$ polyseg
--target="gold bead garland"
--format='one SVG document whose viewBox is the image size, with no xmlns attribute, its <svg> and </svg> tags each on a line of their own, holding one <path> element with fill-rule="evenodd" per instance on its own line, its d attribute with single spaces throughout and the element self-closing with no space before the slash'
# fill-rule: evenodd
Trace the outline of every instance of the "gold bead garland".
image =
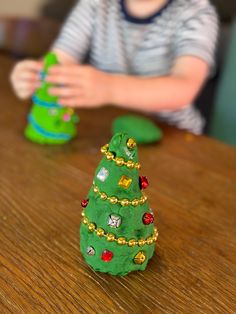
<svg viewBox="0 0 236 314">
<path fill-rule="evenodd" d="M 85 217 L 84 216 L 83 222 L 86 226 L 88 223 L 88 219 Z"/>
<path fill-rule="evenodd" d="M 137 246 L 142 247 L 145 245 L 151 245 L 156 242 L 158 237 L 158 233 L 157 228 L 154 228 L 153 234 L 146 239 L 141 238 L 137 240 L 133 239 L 128 240 L 124 237 L 120 237 L 116 238 L 116 236 L 112 233 L 106 233 L 104 229 L 100 228 L 97 228 L 95 223 L 89 222 L 88 218 L 86 217 L 84 212 L 82 212 L 83 222 L 87 227 L 90 232 L 94 232 L 99 237 L 105 237 L 108 242 L 117 242 L 118 245 L 127 245 L 131 247 Z M 131 200 L 125 199 L 119 199 L 115 196 L 108 196 L 105 192 L 101 192 L 98 186 L 93 185 L 93 189 L 94 193 L 98 194 L 102 200 L 107 201 L 114 205 L 119 204 L 124 207 L 130 205 L 134 207 L 144 204 L 147 200 L 147 196 L 142 195 L 140 199 L 135 199 Z M 104 154 L 107 160 L 115 162 L 117 166 L 121 167 L 125 166 L 130 169 L 135 169 L 139 170 L 141 168 L 141 164 L 137 162 L 137 163 L 131 160 L 125 161 L 123 157 L 116 157 L 113 153 L 109 151 L 109 144 L 105 144 L 101 149 L 102 154 Z M 127 146 L 129 149 L 133 149 L 136 147 L 136 143 L 131 137 L 127 142 Z"/>
<path fill-rule="evenodd" d="M 104 154 L 107 159 L 108 160 L 112 161 L 111 160 L 115 162 L 117 166 L 125 166 L 129 168 L 130 169 L 138 169 L 138 171 L 141 167 L 141 164 L 137 162 L 138 163 L 132 162 L 134 161 L 128 160 L 127 162 L 121 157 L 115 157 L 113 153 L 109 151 L 109 145 L 107 144 L 101 148 L 101 152 Z"/>
<path fill-rule="evenodd" d="M 95 223 L 89 222 L 88 218 L 85 215 L 84 210 L 82 213 L 83 220 L 82 220 L 85 225 L 87 225 L 89 232 L 95 232 L 95 234 L 99 237 L 105 237 L 108 242 L 117 242 L 118 245 L 127 245 L 130 247 L 139 246 L 141 247 L 145 245 L 151 245 L 156 242 L 158 237 L 158 233 L 157 228 L 154 228 L 154 230 L 153 234 L 146 239 L 142 239 L 144 238 L 138 240 L 134 239 L 127 240 L 125 237 L 121 237 L 117 238 L 116 237 L 113 233 L 106 233 L 104 229 L 100 228 L 97 228 Z"/>
<path fill-rule="evenodd" d="M 99 228 L 96 230 L 96 234 L 100 237 L 104 236 L 104 230 L 102 228 Z"/>
<path fill-rule="evenodd" d="M 93 189 L 94 193 L 98 194 L 102 200 L 106 200 L 110 202 L 110 203 L 114 205 L 117 204 L 121 204 L 123 207 L 131 205 L 131 206 L 136 207 L 140 205 L 142 205 L 147 201 L 147 197 L 146 195 L 142 195 L 140 199 L 129 200 L 127 199 L 118 199 L 117 197 L 113 196 L 109 197 L 105 192 L 101 192 L 98 187 L 99 186 L 93 185 Z"/>
<path fill-rule="evenodd" d="M 93 223 L 89 223 L 88 226 L 89 231 L 95 231 L 96 229 L 96 225 Z"/>
</svg>

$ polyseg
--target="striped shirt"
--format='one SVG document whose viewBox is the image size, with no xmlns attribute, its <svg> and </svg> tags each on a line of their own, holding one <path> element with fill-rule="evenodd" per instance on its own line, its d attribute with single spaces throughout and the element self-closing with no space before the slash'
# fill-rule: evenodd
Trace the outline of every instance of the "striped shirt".
<svg viewBox="0 0 236 314">
<path fill-rule="evenodd" d="M 125 0 L 80 0 L 70 14 L 53 47 L 61 50 L 76 58 L 80 63 L 89 54 L 91 64 L 102 71 L 148 77 L 157 77 L 169 75 L 176 59 L 179 57 L 188 55 L 197 57 L 208 63 L 211 68 L 214 64 L 214 55 L 217 38 L 218 24 L 217 15 L 214 8 L 209 4 L 208 0 L 170 0 L 157 12 L 146 18 L 138 18 L 130 15 L 125 4 Z M 189 105 L 182 109 L 174 111 L 166 110 L 158 112 L 158 117 L 164 121 L 197 134 L 201 134 L 204 126 L 204 119 L 193 105 Z"/>
</svg>

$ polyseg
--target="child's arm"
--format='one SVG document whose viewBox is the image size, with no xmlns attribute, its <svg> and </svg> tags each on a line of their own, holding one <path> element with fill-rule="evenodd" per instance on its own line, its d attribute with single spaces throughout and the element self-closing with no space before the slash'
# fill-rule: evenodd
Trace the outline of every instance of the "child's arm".
<svg viewBox="0 0 236 314">
<path fill-rule="evenodd" d="M 109 103 L 134 109 L 157 112 L 161 110 L 177 110 L 190 104 L 194 99 L 198 93 L 208 75 L 209 67 L 206 62 L 198 58 L 190 56 L 185 56 L 177 59 L 172 71 L 169 76 L 164 77 L 144 78 L 132 76 L 111 74 L 99 71 L 89 66 L 72 65 L 64 66 L 59 66 L 52 68 L 47 79 L 50 82 L 63 85 L 65 87 L 52 88 L 51 93 L 60 97 L 59 102 L 63 105 L 77 107 L 94 107 Z"/>
<path fill-rule="evenodd" d="M 112 102 L 122 106 L 126 104 L 131 108 L 151 111 L 170 110 L 178 110 L 191 104 L 199 92 L 208 75 L 209 67 L 206 62 L 195 57 L 188 56 L 182 57 L 177 60 L 170 75 L 169 76 L 152 78 L 144 78 L 121 76 L 113 77 L 111 85 L 112 85 Z"/>
</svg>

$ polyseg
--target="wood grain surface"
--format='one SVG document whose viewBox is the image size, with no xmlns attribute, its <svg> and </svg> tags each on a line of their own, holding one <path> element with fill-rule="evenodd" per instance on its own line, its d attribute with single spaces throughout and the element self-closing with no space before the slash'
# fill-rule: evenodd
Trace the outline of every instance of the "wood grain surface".
<svg viewBox="0 0 236 314">
<path fill-rule="evenodd" d="M 205 137 L 196 137 L 170 127 L 163 125 L 165 136 L 161 144 L 140 147 L 139 152 L 143 174 L 148 176 L 151 184 L 147 192 L 151 206 L 156 214 L 158 227 L 160 235 L 154 256 L 145 272 L 134 273 L 122 278 L 93 272 L 83 261 L 79 248 L 80 202 L 86 195 L 92 183 L 94 172 L 101 157 L 99 150 L 100 146 L 108 142 L 111 135 L 111 122 L 117 116 L 126 112 L 115 108 L 107 108 L 87 111 L 79 110 L 81 120 L 78 139 L 65 146 L 55 147 L 43 147 L 26 141 L 23 136 L 23 132 L 30 103 L 17 101 L 8 84 L 9 71 L 13 64 L 10 58 L 1 55 L 0 60 L 0 308 L 0 313 L 153 313 L 236 313 L 235 289 L 236 281 L 236 149 Z"/>
</svg>

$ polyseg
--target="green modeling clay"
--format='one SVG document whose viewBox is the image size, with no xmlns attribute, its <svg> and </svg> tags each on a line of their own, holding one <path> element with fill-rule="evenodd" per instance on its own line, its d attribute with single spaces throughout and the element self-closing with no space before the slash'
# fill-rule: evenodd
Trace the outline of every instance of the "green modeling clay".
<svg viewBox="0 0 236 314">
<path fill-rule="evenodd" d="M 147 178 L 143 176 L 139 177 L 140 164 L 139 163 L 136 142 L 125 134 L 118 133 L 112 139 L 109 145 L 102 147 L 101 151 L 104 155 L 96 171 L 93 184 L 87 198 L 81 204 L 83 208 L 80 232 L 80 245 L 81 251 L 86 261 L 94 270 L 111 274 L 123 276 L 132 271 L 145 270 L 148 262 L 153 255 L 158 234 L 157 230 L 154 226 L 154 215 L 147 202 L 147 198 L 141 191 L 149 186 Z"/>
<path fill-rule="evenodd" d="M 80 118 L 75 114 L 73 109 L 63 107 L 59 105 L 57 97 L 51 95 L 47 92 L 53 85 L 48 83 L 44 80 L 47 74 L 50 67 L 54 65 L 58 64 L 57 58 L 54 53 L 48 53 L 44 59 L 44 71 L 42 74 L 42 84 L 33 97 L 33 106 L 31 111 L 28 117 L 28 125 L 25 131 L 25 136 L 30 140 L 37 143 L 42 144 L 63 144 L 69 141 L 77 135 L 76 123 L 78 123 Z"/>
<path fill-rule="evenodd" d="M 161 129 L 159 128 L 150 120 L 141 116 L 135 115 L 125 115 L 115 119 L 113 122 L 112 129 L 113 134 L 116 134 L 118 132 L 124 132 L 128 134 L 136 140 L 138 144 L 147 144 L 159 141 L 162 139 L 163 134 Z"/>
</svg>

